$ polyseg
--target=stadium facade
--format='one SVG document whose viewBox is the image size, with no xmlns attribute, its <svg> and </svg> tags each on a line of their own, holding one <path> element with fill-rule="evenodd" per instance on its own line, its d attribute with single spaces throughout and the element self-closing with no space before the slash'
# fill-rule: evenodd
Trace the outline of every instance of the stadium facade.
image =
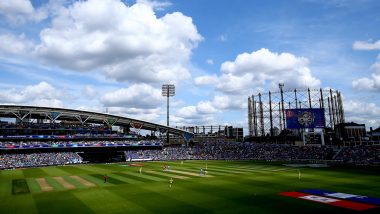
<svg viewBox="0 0 380 214">
<path fill-rule="evenodd" d="M 191 132 L 146 121 L 115 115 L 79 110 L 47 107 L 31 106 L 0 105 L 0 142 L 3 142 L 1 146 L 1 150 L 23 149 L 34 149 L 43 148 L 48 149 L 52 148 L 85 147 L 113 147 L 136 146 L 163 146 L 147 142 L 137 141 L 139 136 L 140 130 L 146 130 L 151 132 L 151 136 L 159 139 L 155 136 L 168 132 L 172 135 L 180 137 L 186 140 L 190 140 L 193 136 Z M 43 144 L 30 145 L 32 144 L 22 145 L 23 141 L 50 142 L 45 145 Z M 112 143 L 102 143 L 87 145 L 86 141 L 115 141 Z M 6 144 L 6 142 L 19 142 L 16 145 L 12 144 Z M 116 131 L 112 128 L 119 127 Z"/>
</svg>

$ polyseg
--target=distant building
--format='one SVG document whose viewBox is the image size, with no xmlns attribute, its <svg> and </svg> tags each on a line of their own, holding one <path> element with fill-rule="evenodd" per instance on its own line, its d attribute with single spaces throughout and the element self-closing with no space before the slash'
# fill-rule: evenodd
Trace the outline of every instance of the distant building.
<svg viewBox="0 0 380 214">
<path fill-rule="evenodd" d="M 235 128 L 232 126 L 227 126 L 224 131 L 226 138 L 232 138 L 237 140 L 238 141 L 242 142 L 244 137 L 243 128 Z"/>
<path fill-rule="evenodd" d="M 193 132 L 194 134 L 193 142 L 243 142 L 244 138 L 243 128 L 236 128 L 232 126 L 214 125 L 209 125 L 205 126 L 191 126 L 175 127 L 177 128 L 188 131 Z M 182 142 L 181 139 L 176 139 L 175 141 L 179 143 L 180 142 Z"/>
<path fill-rule="evenodd" d="M 369 131 L 370 138 L 371 140 L 376 141 L 380 141 L 380 126 L 379 128 L 372 130 L 372 127 L 370 133 Z"/>
<path fill-rule="evenodd" d="M 342 123 L 335 125 L 335 129 L 336 137 L 338 140 L 349 141 L 361 141 L 366 137 L 366 129 L 365 124 L 359 124 L 352 122 L 348 123 Z"/>
</svg>

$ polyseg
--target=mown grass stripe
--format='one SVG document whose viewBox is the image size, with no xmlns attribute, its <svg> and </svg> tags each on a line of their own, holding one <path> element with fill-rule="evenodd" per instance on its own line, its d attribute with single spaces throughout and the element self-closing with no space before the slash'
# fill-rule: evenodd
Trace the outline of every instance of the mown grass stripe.
<svg viewBox="0 0 380 214">
<path fill-rule="evenodd" d="M 208 174 L 212 175 L 221 176 L 231 175 L 231 173 L 227 173 L 224 171 L 220 171 L 215 169 L 211 169 L 211 171 L 208 167 L 207 172 L 208 170 Z M 183 168 L 180 170 L 193 172 L 195 173 L 199 173 L 200 171 L 200 169 L 198 168 Z"/>
<path fill-rule="evenodd" d="M 164 179 L 161 177 L 150 175 L 146 174 L 145 171 L 142 171 L 142 174 L 138 174 L 139 177 L 141 177 L 148 180 L 157 181 L 161 182 L 162 181 L 166 181 L 166 179 Z M 122 171 L 124 172 L 120 172 L 127 175 L 134 175 L 138 173 L 126 171 Z"/>
<path fill-rule="evenodd" d="M 189 175 L 183 175 L 185 174 L 176 171 L 170 170 L 171 171 L 167 171 L 164 173 L 170 174 L 176 176 L 183 176 L 191 178 L 198 177 L 199 177 L 199 175 L 195 173 L 191 175 L 187 174 Z"/>
<path fill-rule="evenodd" d="M 143 177 L 138 174 L 135 173 L 131 174 L 133 173 L 129 174 L 125 174 L 124 172 L 119 172 L 121 173 L 113 173 L 124 178 L 129 179 L 130 179 L 141 182 L 152 182 L 152 180 L 151 179 L 147 179 Z"/>
<path fill-rule="evenodd" d="M 136 204 L 106 189 L 90 189 L 87 191 L 82 191 L 73 193 L 77 198 L 93 211 L 97 213 L 138 213 L 136 214 L 143 213 L 151 213 L 142 206 Z"/>
<path fill-rule="evenodd" d="M 214 170 L 218 172 L 221 172 L 229 174 L 243 174 L 247 172 L 236 171 L 236 170 L 227 169 L 223 167 L 208 167 L 208 171 L 212 171 Z"/>
<path fill-rule="evenodd" d="M 234 172 L 235 173 L 246 173 L 251 172 L 250 170 L 242 169 L 240 169 L 232 167 L 226 167 L 214 166 L 210 166 L 207 168 L 211 169 L 215 168 L 219 170 L 230 171 Z"/>
<path fill-rule="evenodd" d="M 111 170 L 108 168 L 101 167 L 104 165 L 86 165 L 81 168 L 85 169 L 87 172 L 87 174 L 108 174 L 113 172 L 113 170 Z"/>
<path fill-rule="evenodd" d="M 208 170 L 208 169 L 204 171 L 207 171 L 207 175 L 212 176 L 224 176 L 228 174 L 226 173 L 220 172 L 214 171 L 216 170 L 212 171 Z M 183 168 L 179 170 L 182 170 L 180 171 L 195 173 L 200 174 L 200 170 L 199 169 Z"/>
<path fill-rule="evenodd" d="M 31 193 L 38 193 L 42 191 L 39 185 L 35 179 L 33 178 L 27 178 L 26 180 L 27 182 Z"/>
<path fill-rule="evenodd" d="M 179 179 L 187 179 L 190 177 L 184 176 L 183 176 L 172 174 L 165 173 L 156 171 L 146 171 L 146 173 L 150 174 L 163 175 L 161 176 L 171 177 Z"/>
<path fill-rule="evenodd" d="M 145 173 L 143 174 L 150 176 L 162 179 L 165 181 L 169 180 L 168 179 L 168 177 L 165 173 L 165 175 L 159 174 L 154 174 L 149 172 L 154 171 L 158 171 L 156 170 L 148 170 L 143 172 Z"/>
<path fill-rule="evenodd" d="M 171 172 L 172 172 L 185 175 L 189 176 L 202 177 L 215 177 L 213 176 L 208 174 L 206 175 L 203 174 L 203 175 L 193 172 L 189 172 L 178 170 L 171 170 Z M 202 173 L 206 173 L 204 170 Z"/>
<path fill-rule="evenodd" d="M 37 194 L 33 195 L 36 205 L 38 209 L 39 213 L 43 214 L 62 213 L 79 213 L 90 214 L 94 213 L 93 211 L 77 198 L 72 194 L 72 191 L 61 191 L 59 192 L 52 192 L 48 194 Z"/>
<path fill-rule="evenodd" d="M 9 196 L 11 193 L 12 195 L 12 185 L 11 183 L 12 181 L 8 179 L 1 179 L 0 182 L 0 194 L 1 198 L 5 198 Z"/>
<path fill-rule="evenodd" d="M 22 171 L 24 175 L 25 178 L 33 178 L 48 177 L 49 175 L 44 171 L 40 168 L 30 168 L 26 169 L 23 169 Z"/>
<path fill-rule="evenodd" d="M 58 169 L 62 170 L 70 174 L 78 175 L 79 174 L 91 174 L 92 172 L 90 171 L 85 169 L 85 166 L 79 165 L 75 166 L 59 166 Z"/>
<path fill-rule="evenodd" d="M 134 186 L 134 188 L 128 191 L 121 190 L 120 188 L 109 188 L 109 192 L 110 191 L 129 201 L 142 206 L 152 212 L 157 213 L 155 212 L 170 213 L 211 213 L 211 211 L 193 204 L 186 202 L 178 200 L 174 197 L 167 196 L 175 193 L 170 193 L 170 189 L 165 185 L 167 189 L 165 192 L 159 192 L 161 193 L 151 191 L 152 186 L 148 185 L 144 186 Z M 141 200 L 145 198 L 149 198 L 149 200 Z"/>
<path fill-rule="evenodd" d="M 17 169 L 13 170 L 0 170 L 1 171 L 1 175 L 0 178 L 2 179 L 6 179 L 10 180 L 15 179 L 21 179 L 25 178 L 24 173 L 23 174 L 24 169 Z"/>
<path fill-rule="evenodd" d="M 289 168 L 281 167 L 272 167 L 274 166 L 266 167 L 248 167 L 236 166 L 238 167 L 230 166 L 226 166 L 222 168 L 232 170 L 238 172 L 250 173 L 251 172 L 257 172 L 266 173 L 271 172 L 282 171 Z"/>
<path fill-rule="evenodd" d="M 117 176 L 112 175 L 114 174 L 106 174 L 107 178 L 107 180 L 108 181 L 104 182 L 104 176 L 106 175 L 102 174 L 91 174 L 87 175 L 98 179 L 102 179 L 103 181 L 103 183 L 107 183 L 117 185 L 121 184 L 125 184 L 126 182 L 123 181 L 118 179 Z"/>
<path fill-rule="evenodd" d="M 205 191 L 194 191 L 192 186 L 198 185 L 191 180 L 191 182 L 187 182 L 179 181 L 181 183 L 174 181 L 172 190 L 171 188 L 169 191 L 167 185 L 156 186 L 154 189 L 149 186 L 144 186 L 141 188 L 147 189 L 153 191 L 157 193 L 168 193 L 167 196 L 171 198 L 197 206 L 204 208 L 208 210 L 214 210 L 222 211 L 226 213 L 236 213 L 232 211 L 226 212 L 226 209 L 233 207 L 235 209 L 241 205 L 229 200 L 226 201 L 223 195 L 217 194 L 209 194 L 208 189 Z M 176 193 L 172 193 L 173 191 L 178 192 L 185 192 L 186 194 L 177 195 Z M 190 181 L 189 179 L 185 181 Z"/>
<path fill-rule="evenodd" d="M 41 168 L 47 175 L 51 177 L 58 176 L 67 176 L 72 174 L 59 168 L 54 166 L 48 166 L 50 167 L 45 167 Z"/>
<path fill-rule="evenodd" d="M 1 198 L 0 203 L 0 213 L 5 214 L 21 214 L 25 213 L 30 214 L 38 213 L 32 194 L 22 194 L 18 195 L 14 195 L 6 198 Z"/>
<path fill-rule="evenodd" d="M 231 166 L 226 166 L 227 168 L 238 169 L 253 171 L 273 171 L 281 169 L 287 169 L 287 167 L 276 167 L 272 166 L 266 167 L 256 167 L 240 166 L 235 166 L 237 167 Z"/>
<path fill-rule="evenodd" d="M 142 181 L 141 180 L 137 178 L 133 178 L 122 175 L 123 176 L 116 174 L 118 173 L 108 174 L 109 177 L 107 181 L 107 182 L 111 182 L 109 183 L 116 185 L 124 184 L 128 183 L 129 184 L 133 184 L 142 183 Z"/>
</svg>

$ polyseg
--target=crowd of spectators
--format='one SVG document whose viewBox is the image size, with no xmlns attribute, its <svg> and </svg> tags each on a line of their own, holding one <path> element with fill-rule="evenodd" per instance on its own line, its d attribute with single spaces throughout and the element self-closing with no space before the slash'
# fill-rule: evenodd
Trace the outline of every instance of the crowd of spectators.
<svg viewBox="0 0 380 214">
<path fill-rule="evenodd" d="M 219 142 L 217 143 L 198 143 L 191 147 L 165 147 L 162 149 L 131 150 L 125 151 L 125 158 L 127 161 L 134 160 L 197 160 L 201 159 L 216 160 L 257 160 L 276 161 L 313 160 L 334 160 L 342 163 L 363 164 L 380 164 L 380 146 L 360 146 L 344 147 L 336 153 L 331 147 L 325 146 L 297 146 L 286 144 L 270 144 L 248 143 L 239 143 Z M 64 152 L 60 153 L 44 153 L 22 154 L 8 154 L 0 155 L 0 169 L 19 167 L 28 167 L 50 165 L 58 165 L 80 163 L 84 160 L 78 154 L 70 152 Z M 96 141 L 92 143 L 100 143 Z"/>
<path fill-rule="evenodd" d="M 331 147 L 315 147 L 307 146 L 301 147 L 285 144 L 266 144 L 244 143 L 234 143 L 220 142 L 218 143 L 201 143 L 191 147 L 169 147 L 162 150 L 151 150 L 129 151 L 125 154 L 127 160 L 134 159 L 168 160 L 195 159 L 193 160 L 202 159 L 217 159 L 240 160 L 295 160 L 304 159 L 323 160 L 330 159 L 334 153 Z"/>
<path fill-rule="evenodd" d="M 57 165 L 74 164 L 78 163 L 82 163 L 82 159 L 77 153 L 69 152 L 63 152 L 59 153 L 42 153 L 20 154 L 4 154 L 0 155 L 0 169 L 19 168 L 40 166 Z"/>
<path fill-rule="evenodd" d="M 201 158 L 194 158 L 196 157 L 192 154 L 193 149 L 190 147 L 168 147 L 161 150 L 141 150 L 125 151 L 125 157 L 127 161 L 130 160 L 178 160 L 203 159 Z M 207 158 L 202 158 L 205 159 Z"/>
<path fill-rule="evenodd" d="M 365 165 L 370 164 L 380 164 L 380 146 L 372 146 L 363 145 L 359 146 L 355 146 L 343 147 L 337 154 L 335 158 L 336 160 L 340 160 L 346 163 L 365 164 Z"/>
<path fill-rule="evenodd" d="M 99 146 L 119 146 L 142 145 L 162 145 L 162 141 L 158 140 L 139 140 L 141 141 L 135 140 L 105 140 L 101 141 L 97 140 L 95 141 L 28 141 L 14 142 L 10 141 L 0 142 L 0 149 L 15 148 L 23 148 L 28 149 L 26 148 L 55 147 L 78 147 Z"/>
</svg>

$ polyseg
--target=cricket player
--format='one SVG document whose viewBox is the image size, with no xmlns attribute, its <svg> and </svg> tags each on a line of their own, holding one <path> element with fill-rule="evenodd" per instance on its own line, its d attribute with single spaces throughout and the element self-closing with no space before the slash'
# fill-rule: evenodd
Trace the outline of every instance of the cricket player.
<svg viewBox="0 0 380 214">
<path fill-rule="evenodd" d="M 169 188 L 172 188 L 173 180 L 173 178 L 170 178 L 169 183 Z"/>
<path fill-rule="evenodd" d="M 142 167 L 140 167 L 139 172 L 141 175 L 142 173 Z"/>
</svg>

